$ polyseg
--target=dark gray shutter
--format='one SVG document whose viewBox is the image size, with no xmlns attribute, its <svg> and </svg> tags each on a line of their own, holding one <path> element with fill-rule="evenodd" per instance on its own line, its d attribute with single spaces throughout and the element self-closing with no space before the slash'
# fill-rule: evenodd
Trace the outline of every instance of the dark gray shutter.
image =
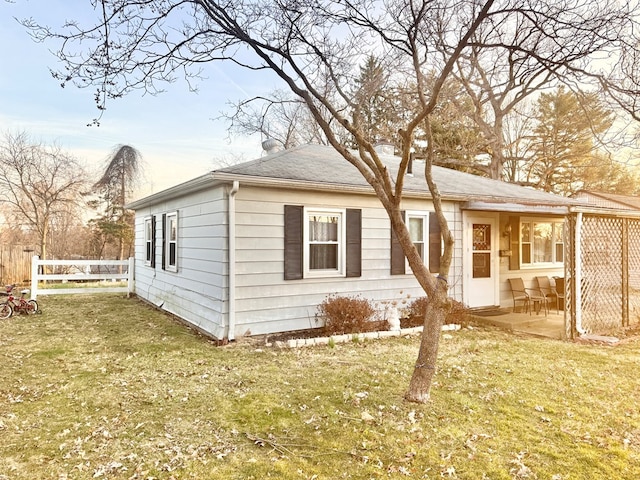
<svg viewBox="0 0 640 480">
<path fill-rule="evenodd" d="M 360 209 L 346 209 L 346 277 L 361 277 L 361 245 L 362 217 Z"/>
<path fill-rule="evenodd" d="M 442 248 L 441 231 L 437 216 L 434 211 L 429 214 L 429 271 L 432 273 L 439 273 Z"/>
<path fill-rule="evenodd" d="M 294 280 L 303 278 L 303 207 L 294 205 L 284 205 L 284 280 Z"/>
<path fill-rule="evenodd" d="M 151 243 L 150 262 L 150 266 L 155 269 L 156 263 L 156 217 L 154 214 L 151 218 Z"/>
<path fill-rule="evenodd" d="M 397 236 L 391 227 L 391 275 L 398 275 L 405 274 L 405 256 L 401 246 L 398 240 Z M 401 213 L 403 220 L 405 217 L 405 213 L 403 210 Z"/>
<path fill-rule="evenodd" d="M 161 267 L 164 271 L 166 268 L 166 245 L 167 241 L 166 234 L 167 236 L 166 229 L 166 214 L 162 214 L 162 242 L 161 263 Z"/>
</svg>

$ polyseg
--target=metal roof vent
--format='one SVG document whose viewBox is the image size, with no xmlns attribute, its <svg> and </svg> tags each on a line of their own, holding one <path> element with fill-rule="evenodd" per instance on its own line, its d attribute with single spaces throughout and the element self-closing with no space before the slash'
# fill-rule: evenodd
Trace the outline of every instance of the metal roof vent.
<svg viewBox="0 0 640 480">
<path fill-rule="evenodd" d="M 262 143 L 262 147 L 264 151 L 268 154 L 271 154 L 276 152 L 280 150 L 280 146 L 279 142 L 275 139 L 271 138 L 266 138 Z"/>
</svg>

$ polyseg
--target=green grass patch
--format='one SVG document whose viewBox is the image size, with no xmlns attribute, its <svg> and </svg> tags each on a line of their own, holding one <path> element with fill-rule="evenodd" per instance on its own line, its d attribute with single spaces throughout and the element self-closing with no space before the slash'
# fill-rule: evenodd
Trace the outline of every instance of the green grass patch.
<svg viewBox="0 0 640 480">
<path fill-rule="evenodd" d="M 422 406 L 403 401 L 420 338 L 395 338 L 292 350 L 268 348 L 247 339 L 222 348 L 139 301 L 112 294 L 39 297 L 42 315 L 16 316 L 0 322 L 0 479 L 183 479 L 311 479 L 446 478 L 469 479 L 603 479 L 640 477 L 640 409 L 637 405 L 640 343 L 632 341 L 616 347 L 591 346 L 516 336 L 492 329 L 465 329 L 443 338 L 431 402 Z"/>
</svg>

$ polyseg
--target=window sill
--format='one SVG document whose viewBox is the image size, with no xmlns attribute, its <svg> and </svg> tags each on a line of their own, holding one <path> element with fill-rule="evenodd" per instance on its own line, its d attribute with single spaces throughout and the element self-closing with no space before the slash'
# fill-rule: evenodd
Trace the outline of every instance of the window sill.
<svg viewBox="0 0 640 480">
<path fill-rule="evenodd" d="M 346 276 L 345 274 L 336 270 L 331 270 L 329 271 L 306 271 L 304 275 L 305 279 L 328 278 L 345 278 Z"/>
<path fill-rule="evenodd" d="M 532 264 L 520 265 L 520 269 L 523 270 L 532 270 L 551 269 L 555 269 L 564 268 L 564 264 L 562 263 L 554 263 L 556 264 L 548 263 L 545 263 L 541 264 Z"/>
</svg>

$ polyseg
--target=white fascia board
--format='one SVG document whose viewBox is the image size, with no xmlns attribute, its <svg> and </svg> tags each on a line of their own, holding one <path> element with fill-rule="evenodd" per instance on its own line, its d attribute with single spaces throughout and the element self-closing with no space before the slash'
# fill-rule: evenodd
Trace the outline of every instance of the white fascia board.
<svg viewBox="0 0 640 480">
<path fill-rule="evenodd" d="M 134 210 L 159 203 L 177 197 L 213 186 L 217 183 L 213 175 L 213 171 L 201 176 L 161 191 L 138 200 L 133 201 L 123 206 L 127 209 Z"/>
<path fill-rule="evenodd" d="M 498 212 L 521 213 L 534 213 L 560 215 L 567 215 L 570 211 L 569 205 L 546 205 L 538 204 L 516 203 L 500 203 L 496 202 L 468 201 L 462 208 L 465 210 L 490 211 Z"/>
</svg>

